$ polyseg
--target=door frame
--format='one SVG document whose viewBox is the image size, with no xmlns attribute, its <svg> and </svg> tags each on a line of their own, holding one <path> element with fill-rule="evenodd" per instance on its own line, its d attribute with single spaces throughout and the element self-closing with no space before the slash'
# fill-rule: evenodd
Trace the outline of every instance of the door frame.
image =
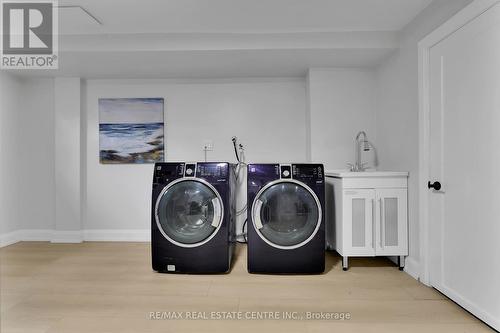
<svg viewBox="0 0 500 333">
<path fill-rule="evenodd" d="M 419 184 L 418 188 L 419 210 L 420 250 L 420 269 L 419 280 L 430 287 L 430 260 L 429 247 L 430 239 L 429 216 L 429 206 L 430 192 L 427 186 L 427 181 L 430 180 L 430 71 L 430 49 L 435 45 L 464 26 L 468 23 L 500 2 L 500 0 L 475 0 L 439 27 L 424 38 L 418 44 L 418 68 L 419 96 Z"/>
</svg>

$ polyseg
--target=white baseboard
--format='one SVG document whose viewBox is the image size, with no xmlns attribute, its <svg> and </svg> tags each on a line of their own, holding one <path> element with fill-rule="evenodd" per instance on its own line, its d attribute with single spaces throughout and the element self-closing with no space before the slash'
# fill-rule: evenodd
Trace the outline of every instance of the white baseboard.
<svg viewBox="0 0 500 333">
<path fill-rule="evenodd" d="M 83 231 L 81 230 L 73 230 L 69 231 L 57 230 L 53 230 L 52 232 L 52 236 L 50 240 L 51 243 L 80 243 L 84 240 L 83 237 Z"/>
<path fill-rule="evenodd" d="M 438 287 L 436 286 L 434 287 L 466 310 L 470 312 L 475 316 L 496 330 L 500 330 L 500 320 L 493 314 L 489 312 L 485 311 L 483 307 L 479 306 L 475 303 L 457 293 L 453 290 L 449 288 L 442 286 Z"/>
<path fill-rule="evenodd" d="M 19 241 L 49 241 L 52 239 L 54 230 L 42 229 L 25 229 L 23 230 L 19 230 Z"/>
<path fill-rule="evenodd" d="M 20 232 L 21 231 L 18 230 L 14 231 L 6 233 L 0 235 L 0 247 L 4 247 L 18 242 L 20 238 Z"/>
<path fill-rule="evenodd" d="M 405 266 L 404 271 L 411 276 L 417 280 L 419 280 L 420 274 L 420 262 L 411 257 L 407 257 L 405 260 Z"/>
<path fill-rule="evenodd" d="M 150 242 L 150 237 L 151 231 L 148 229 L 110 229 L 93 229 L 70 231 L 65 231 L 42 229 L 43 230 L 33 229 L 22 229 L 3 234 L 0 234 L 0 248 L 22 241 L 45 241 L 55 243 L 79 243 L 83 241 L 105 241 L 128 242 Z"/>
<path fill-rule="evenodd" d="M 0 234 L 0 248 L 22 241 L 50 241 L 52 238 L 53 232 L 52 230 L 38 229 L 32 229 L 28 230 L 16 230 L 8 233 Z"/>
</svg>

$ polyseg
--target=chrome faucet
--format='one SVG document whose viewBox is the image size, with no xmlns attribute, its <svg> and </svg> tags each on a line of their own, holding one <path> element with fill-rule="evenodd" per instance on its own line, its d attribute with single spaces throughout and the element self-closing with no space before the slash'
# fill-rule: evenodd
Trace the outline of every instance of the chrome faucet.
<svg viewBox="0 0 500 333">
<path fill-rule="evenodd" d="M 365 171 L 367 163 L 362 163 L 361 158 L 361 148 L 363 145 L 363 151 L 370 151 L 371 147 L 371 145 L 367 138 L 367 134 L 363 131 L 361 131 L 356 135 L 355 142 L 356 147 L 355 145 L 356 150 L 355 152 L 356 156 L 355 163 L 354 165 L 349 163 L 348 164 L 349 168 L 350 166 L 350 171 L 355 172 L 360 172 Z"/>
</svg>

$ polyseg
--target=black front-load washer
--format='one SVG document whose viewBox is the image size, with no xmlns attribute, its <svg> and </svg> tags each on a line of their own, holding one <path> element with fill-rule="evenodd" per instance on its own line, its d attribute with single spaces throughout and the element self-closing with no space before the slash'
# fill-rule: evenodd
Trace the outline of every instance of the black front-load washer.
<svg viewBox="0 0 500 333">
<path fill-rule="evenodd" d="M 325 186 L 323 165 L 319 164 L 249 164 L 247 181 L 248 203 L 248 271 L 252 273 L 293 273 L 302 274 L 323 272 L 325 268 L 325 247 L 324 206 Z"/>
<path fill-rule="evenodd" d="M 154 167 L 151 216 L 152 266 L 155 271 L 170 273 L 217 273 L 228 272 L 230 268 L 235 241 L 235 213 L 234 209 L 235 181 L 235 170 L 233 164 L 208 162 L 188 163 L 156 163 Z"/>
</svg>

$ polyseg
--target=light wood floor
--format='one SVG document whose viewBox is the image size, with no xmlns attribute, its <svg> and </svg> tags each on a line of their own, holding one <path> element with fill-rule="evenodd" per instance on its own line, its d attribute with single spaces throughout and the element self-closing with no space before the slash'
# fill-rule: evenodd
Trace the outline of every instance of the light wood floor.
<svg viewBox="0 0 500 333">
<path fill-rule="evenodd" d="M 400 271 L 385 259 L 351 259 L 351 269 L 346 273 L 341 270 L 340 258 L 330 253 L 327 256 L 327 272 L 323 275 L 297 276 L 249 275 L 246 270 L 246 246 L 239 246 L 236 262 L 231 273 L 226 275 L 169 275 L 152 272 L 150 264 L 150 245 L 145 243 L 107 243 L 55 244 L 39 242 L 24 242 L 0 249 L 1 333 L 60 332 L 76 333 L 81 332 L 230 332 L 422 332 L 492 332 L 489 328 L 434 290 L 424 286 Z M 152 311 L 180 311 L 221 312 L 240 311 L 245 314 L 255 311 L 285 311 L 303 314 L 307 312 L 348 312 L 352 316 L 349 321 L 300 320 L 152 320 L 148 317 Z"/>
</svg>

